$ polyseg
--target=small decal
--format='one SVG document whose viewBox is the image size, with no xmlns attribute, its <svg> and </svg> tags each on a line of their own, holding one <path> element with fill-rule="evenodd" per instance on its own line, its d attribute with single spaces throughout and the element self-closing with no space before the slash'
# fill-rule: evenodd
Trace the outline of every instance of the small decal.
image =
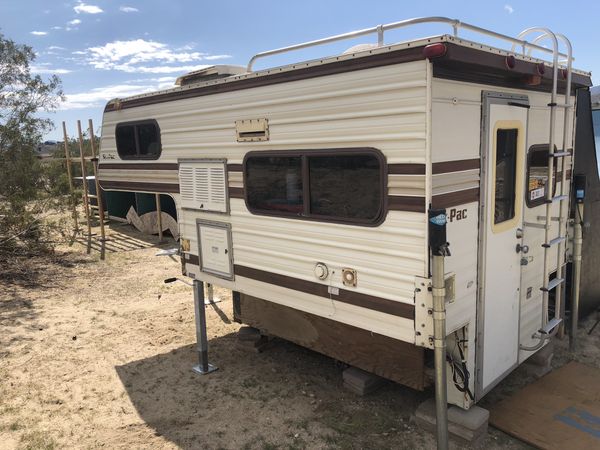
<svg viewBox="0 0 600 450">
<path fill-rule="evenodd" d="M 439 214 L 439 215 L 432 217 L 429 219 L 431 223 L 435 224 L 433 225 L 441 226 L 445 225 L 447 221 L 447 218 L 445 214 Z"/>
</svg>

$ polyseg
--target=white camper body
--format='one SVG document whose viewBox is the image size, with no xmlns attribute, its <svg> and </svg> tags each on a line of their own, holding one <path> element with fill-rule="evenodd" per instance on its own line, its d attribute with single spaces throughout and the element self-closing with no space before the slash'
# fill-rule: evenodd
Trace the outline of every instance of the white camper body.
<svg viewBox="0 0 600 450">
<path fill-rule="evenodd" d="M 448 401 L 467 409 L 535 351 L 523 350 L 539 343 L 538 331 L 547 320 L 542 289 L 568 251 L 565 245 L 549 250 L 551 263 L 544 274 L 546 176 L 536 151 L 548 159 L 551 93 L 548 85 L 550 66 L 543 61 L 444 35 L 273 69 L 196 82 L 169 90 L 109 102 L 103 119 L 99 178 L 104 189 L 172 194 L 177 205 L 184 274 L 235 291 L 234 306 L 238 320 L 417 389 L 427 387 L 433 331 L 427 216 L 428 207 L 446 208 L 451 256 L 446 258 L 448 352 L 455 365 L 449 364 L 449 373 L 466 363 L 468 391 L 448 375 Z M 148 123 L 151 119 L 159 131 L 159 152 L 147 152 L 133 151 L 125 157 L 117 146 L 117 127 Z M 560 148 L 564 131 L 572 154 L 574 114 L 563 127 L 564 108 L 557 111 L 554 142 Z M 335 157 L 363 157 L 375 168 L 366 175 L 354 166 L 345 177 Z M 254 200 L 255 190 L 261 194 L 279 189 L 284 206 L 266 206 Z M 251 171 L 254 163 L 270 177 L 282 176 L 275 188 L 262 186 Z M 311 186 L 330 195 L 317 206 L 330 213 L 313 213 Z M 571 158 L 557 165 L 556 192 L 561 192 L 561 170 L 566 170 L 569 185 Z M 443 55 L 423 56 L 424 47 L 439 43 L 446 49 Z M 574 72 L 574 87 L 589 86 L 589 73 Z M 376 217 L 353 219 L 374 202 L 378 204 Z M 298 172 L 278 170 L 277 164 L 294 162 L 300 160 Z M 516 57 L 516 70 L 498 64 Z M 558 221 L 551 221 L 550 236 L 559 235 Z M 551 217 L 559 217 L 560 201 L 552 206 Z M 561 102 L 574 104 L 575 96 L 559 96 Z M 369 206 L 361 196 L 369 190 Z M 343 202 L 343 209 L 335 209 L 335 202 Z"/>
</svg>

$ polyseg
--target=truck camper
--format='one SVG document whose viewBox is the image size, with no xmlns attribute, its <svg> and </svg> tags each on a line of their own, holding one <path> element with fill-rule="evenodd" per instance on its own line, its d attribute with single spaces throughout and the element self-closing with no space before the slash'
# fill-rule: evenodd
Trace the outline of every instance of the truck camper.
<svg viewBox="0 0 600 450">
<path fill-rule="evenodd" d="M 104 190 L 171 194 L 177 207 L 183 273 L 196 281 L 222 286 L 232 291 L 235 320 L 420 391 L 434 382 L 434 349 L 446 345 L 447 402 L 468 409 L 563 328 L 568 276 L 566 268 L 573 250 L 570 219 L 576 201 L 571 195 L 575 151 L 593 152 L 593 146 L 576 142 L 577 111 L 589 109 L 590 73 L 574 69 L 570 43 L 565 37 L 544 28 L 532 28 L 512 37 L 447 18 L 435 17 L 403 21 L 257 54 L 246 67 L 216 66 L 181 76 L 174 88 L 109 101 L 103 115 L 99 178 Z M 358 46 L 343 54 L 253 71 L 257 59 L 369 34 L 378 36 L 378 44 Z M 384 41 L 386 31 L 425 23 L 447 28 L 449 33 L 390 44 Z M 445 225 L 442 286 L 436 285 L 429 223 Z M 463 30 L 482 38 L 480 43 L 460 37 Z M 445 320 L 444 336 L 436 336 L 436 321 Z M 435 295 L 443 297 L 442 312 L 434 308 Z"/>
</svg>

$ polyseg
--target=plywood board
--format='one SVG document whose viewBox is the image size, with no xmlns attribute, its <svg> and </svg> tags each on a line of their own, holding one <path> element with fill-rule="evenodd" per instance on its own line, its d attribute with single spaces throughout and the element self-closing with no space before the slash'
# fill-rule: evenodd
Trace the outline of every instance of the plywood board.
<svg viewBox="0 0 600 450">
<path fill-rule="evenodd" d="M 600 448 L 600 369 L 575 362 L 571 362 L 521 390 L 494 406 L 490 411 L 490 423 L 495 427 L 532 445 L 544 449 L 571 449 L 569 450 Z"/>
<path fill-rule="evenodd" d="M 321 317 L 247 295 L 240 294 L 240 318 L 242 322 L 267 333 L 290 341 L 366 371 L 419 390 L 424 390 L 427 382 L 424 375 L 424 353 L 423 348 L 326 318 Z"/>
</svg>

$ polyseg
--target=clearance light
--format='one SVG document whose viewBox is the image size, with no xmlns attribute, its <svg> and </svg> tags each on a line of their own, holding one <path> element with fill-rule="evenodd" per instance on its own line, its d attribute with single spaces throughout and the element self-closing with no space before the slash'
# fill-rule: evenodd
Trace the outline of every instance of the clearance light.
<svg viewBox="0 0 600 450">
<path fill-rule="evenodd" d="M 544 75 L 545 71 L 545 67 L 544 63 L 538 63 L 536 66 L 538 74 L 540 75 Z"/>
<path fill-rule="evenodd" d="M 507 57 L 506 55 L 505 61 L 506 67 L 509 69 L 514 69 L 514 68 L 516 64 L 516 59 L 514 55 L 508 55 Z"/>
<path fill-rule="evenodd" d="M 425 46 L 423 50 L 423 56 L 427 58 L 434 58 L 441 57 L 445 55 L 447 51 L 447 46 L 443 43 L 436 43 Z"/>
</svg>

